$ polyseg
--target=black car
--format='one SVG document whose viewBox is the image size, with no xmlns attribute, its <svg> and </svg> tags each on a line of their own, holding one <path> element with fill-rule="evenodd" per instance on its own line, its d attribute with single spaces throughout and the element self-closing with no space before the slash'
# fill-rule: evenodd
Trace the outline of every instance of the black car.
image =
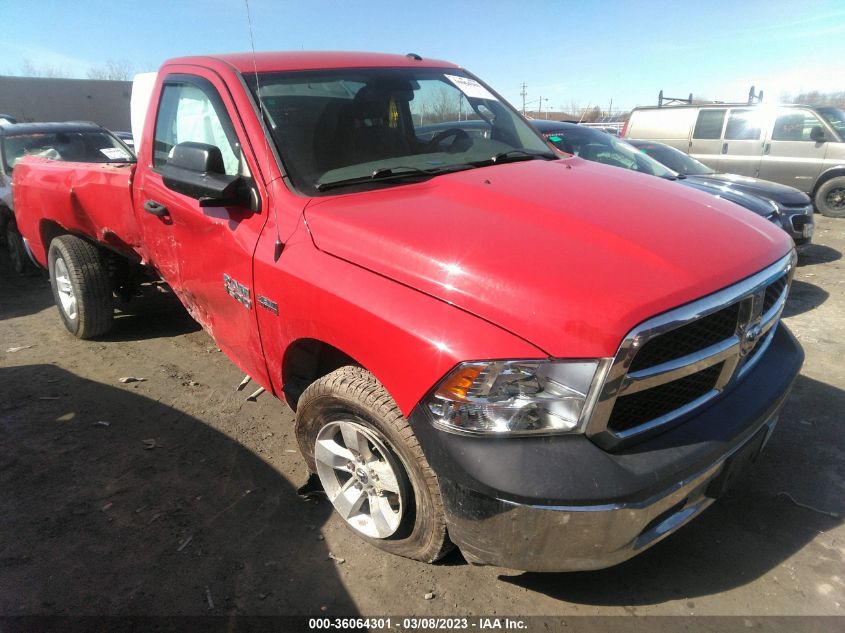
<svg viewBox="0 0 845 633">
<path fill-rule="evenodd" d="M 627 142 L 679 174 L 687 177 L 688 182 L 696 181 L 719 190 L 726 189 L 739 191 L 770 200 L 776 205 L 783 227 L 793 238 L 798 247 L 807 245 L 811 240 L 814 229 L 813 206 L 810 197 L 796 188 L 769 181 L 738 175 L 716 172 L 687 154 L 673 147 L 659 142 L 630 139 Z"/>
<path fill-rule="evenodd" d="M 555 147 L 567 153 L 573 154 L 585 159 L 632 170 L 677 181 L 682 184 L 733 202 L 766 218 L 786 231 L 800 247 L 810 242 L 813 224 L 811 202 L 806 195 L 794 190 L 804 198 L 804 204 L 809 205 L 810 215 L 802 207 L 799 212 L 789 206 L 790 214 L 783 213 L 778 203 L 770 197 L 760 193 L 754 193 L 715 182 L 685 175 L 672 170 L 633 145 L 599 130 L 572 123 L 536 120 L 531 122 L 540 133 Z M 807 220 L 792 221 L 793 216 L 809 218 L 809 229 L 804 228 L 808 224 Z"/>
</svg>

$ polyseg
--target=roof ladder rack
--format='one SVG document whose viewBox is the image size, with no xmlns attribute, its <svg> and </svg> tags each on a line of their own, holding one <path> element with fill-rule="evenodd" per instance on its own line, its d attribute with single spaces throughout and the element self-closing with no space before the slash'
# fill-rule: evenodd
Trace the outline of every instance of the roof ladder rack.
<svg viewBox="0 0 845 633">
<path fill-rule="evenodd" d="M 687 98 L 682 98 L 664 97 L 663 90 L 660 90 L 658 98 L 658 107 L 662 107 L 666 105 L 684 104 L 691 105 L 693 100 L 693 96 L 691 92 Z"/>
</svg>

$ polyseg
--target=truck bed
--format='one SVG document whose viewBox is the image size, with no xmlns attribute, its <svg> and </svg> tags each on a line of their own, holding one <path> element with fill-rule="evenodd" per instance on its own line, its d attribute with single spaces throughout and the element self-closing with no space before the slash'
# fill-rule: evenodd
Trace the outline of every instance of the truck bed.
<svg viewBox="0 0 845 633">
<path fill-rule="evenodd" d="M 129 257 L 142 259 L 140 230 L 133 209 L 131 185 L 135 170 L 135 164 L 62 162 L 42 158 L 28 157 L 17 165 L 14 172 L 14 194 L 18 227 L 28 243 L 34 257 L 42 266 L 46 266 L 48 238 L 57 224 L 68 232 L 89 237 Z"/>
</svg>

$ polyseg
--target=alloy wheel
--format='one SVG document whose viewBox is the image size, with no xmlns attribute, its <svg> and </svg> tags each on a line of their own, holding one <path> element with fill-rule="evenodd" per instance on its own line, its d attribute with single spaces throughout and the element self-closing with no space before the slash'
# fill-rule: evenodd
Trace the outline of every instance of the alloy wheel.
<svg viewBox="0 0 845 633">
<path fill-rule="evenodd" d="M 400 481 L 401 466 L 398 460 L 388 448 L 385 440 L 375 430 L 353 421 L 339 420 L 325 425 L 317 435 L 314 454 L 318 475 L 329 499 L 338 513 L 351 527 L 369 537 L 382 539 L 393 535 L 401 524 L 405 507 L 403 487 Z"/>
<path fill-rule="evenodd" d="M 77 299 L 69 277 L 67 266 L 62 258 L 58 257 L 55 261 L 54 268 L 54 273 L 56 285 L 61 307 L 68 319 L 73 320 L 77 318 Z"/>
</svg>

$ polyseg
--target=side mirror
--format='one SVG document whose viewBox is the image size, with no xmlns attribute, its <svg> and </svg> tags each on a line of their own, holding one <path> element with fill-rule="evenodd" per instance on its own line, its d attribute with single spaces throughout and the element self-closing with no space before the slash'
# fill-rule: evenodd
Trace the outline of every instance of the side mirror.
<svg viewBox="0 0 845 633">
<path fill-rule="evenodd" d="M 825 142 L 826 138 L 825 132 L 821 126 L 815 126 L 811 128 L 810 137 L 812 141 L 817 142 Z"/>
<path fill-rule="evenodd" d="M 243 186 L 243 177 L 226 175 L 221 150 L 216 146 L 195 142 L 184 142 L 176 145 L 170 157 L 162 170 L 163 183 L 170 189 L 198 200 L 201 207 L 222 206 L 232 206 L 244 204 Z"/>
</svg>

